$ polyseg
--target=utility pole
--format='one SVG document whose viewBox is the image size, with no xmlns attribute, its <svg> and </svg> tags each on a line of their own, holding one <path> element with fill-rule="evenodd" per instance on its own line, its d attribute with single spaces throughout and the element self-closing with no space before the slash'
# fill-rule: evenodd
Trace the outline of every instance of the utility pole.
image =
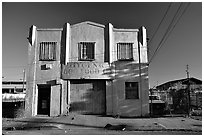
<svg viewBox="0 0 204 137">
<path fill-rule="evenodd" d="M 150 107 L 150 118 L 152 115 L 152 90 L 154 89 L 150 88 L 150 98 L 149 99 L 151 100 Z"/>
<path fill-rule="evenodd" d="M 187 81 L 187 95 L 188 109 L 188 117 L 190 113 L 190 109 L 191 105 L 189 104 L 191 104 L 190 100 L 191 102 L 190 97 L 190 83 L 189 79 L 190 81 L 189 76 L 189 66 L 187 63 L 186 67 Z"/>
<path fill-rule="evenodd" d="M 25 75 L 25 69 L 23 69 L 23 93 L 24 91 L 24 87 Z M 25 103 L 24 101 L 23 106 L 25 109 Z"/>
<path fill-rule="evenodd" d="M 153 117 L 153 106 L 152 102 L 153 98 L 152 99 L 153 91 L 153 90 L 155 86 L 152 88 L 150 88 L 150 101 L 151 99 L 150 108 L 150 117 Z"/>
<path fill-rule="evenodd" d="M 139 89 L 140 93 L 141 107 L 141 118 L 142 116 L 142 106 L 143 108 L 142 101 L 142 82 L 141 77 L 142 79 L 141 74 L 141 63 L 140 50 L 140 46 L 141 48 L 140 43 L 138 40 L 138 49 L 139 63 Z M 138 37 L 139 37 L 139 36 L 138 35 Z"/>
<path fill-rule="evenodd" d="M 24 87 L 25 75 L 25 69 L 23 69 L 23 93 L 24 91 Z"/>
</svg>

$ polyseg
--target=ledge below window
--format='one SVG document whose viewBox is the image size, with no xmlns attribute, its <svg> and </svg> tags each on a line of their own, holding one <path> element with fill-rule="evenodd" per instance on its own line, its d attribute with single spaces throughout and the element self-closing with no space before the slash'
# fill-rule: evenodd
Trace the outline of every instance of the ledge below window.
<svg viewBox="0 0 204 137">
<path fill-rule="evenodd" d="M 95 61 L 95 59 L 79 59 L 79 61 Z"/>
<path fill-rule="evenodd" d="M 38 61 L 56 61 L 56 59 L 41 59 Z"/>
<path fill-rule="evenodd" d="M 131 58 L 133 59 L 118 59 L 118 61 L 133 61 L 135 59 Z"/>
</svg>

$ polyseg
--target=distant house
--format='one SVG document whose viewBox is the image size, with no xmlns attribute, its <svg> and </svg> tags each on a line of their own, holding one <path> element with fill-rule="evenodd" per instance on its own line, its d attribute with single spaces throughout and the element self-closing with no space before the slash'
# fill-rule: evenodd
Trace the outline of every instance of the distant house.
<svg viewBox="0 0 204 137">
<path fill-rule="evenodd" d="M 185 101 L 185 97 L 187 94 L 187 89 L 188 81 L 190 84 L 190 92 L 191 108 L 201 108 L 202 106 L 202 81 L 198 79 L 194 78 L 189 78 L 189 82 L 187 78 L 186 79 L 182 79 L 170 81 L 160 85 L 156 87 L 157 94 L 159 94 L 160 98 L 164 101 L 170 106 L 175 105 L 177 97 L 178 96 L 173 96 L 173 91 L 177 92 L 179 91 L 184 92 L 180 94 L 184 97 L 184 101 Z M 180 98 L 180 103 L 181 105 L 182 101 Z M 179 98 L 178 99 L 179 101 Z"/>
<path fill-rule="evenodd" d="M 26 86 L 26 82 L 13 80 L 8 80 L 6 81 L 2 81 L 2 117 L 10 118 L 21 117 L 24 115 L 23 112 L 25 108 L 25 104 Z"/>
</svg>

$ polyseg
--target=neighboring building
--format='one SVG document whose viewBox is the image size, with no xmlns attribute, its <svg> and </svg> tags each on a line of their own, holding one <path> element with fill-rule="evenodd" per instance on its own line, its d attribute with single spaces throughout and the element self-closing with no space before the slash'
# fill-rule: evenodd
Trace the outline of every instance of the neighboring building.
<svg viewBox="0 0 204 137">
<path fill-rule="evenodd" d="M 156 87 L 156 91 L 158 95 L 159 95 L 161 99 L 171 106 L 171 109 L 174 101 L 175 103 L 176 98 L 173 97 L 171 92 L 174 91 L 184 90 L 183 91 L 183 96 L 187 96 L 187 91 L 188 79 L 186 78 L 187 79 L 182 79 L 170 81 L 160 85 Z M 202 81 L 198 79 L 194 78 L 189 78 L 190 86 L 190 92 L 191 108 L 201 108 L 202 106 Z"/>
<path fill-rule="evenodd" d="M 165 111 L 165 102 L 158 97 L 160 96 L 154 95 L 150 95 L 149 98 L 150 113 L 152 115 L 163 115 Z"/>
<path fill-rule="evenodd" d="M 21 117 L 24 115 L 25 104 L 26 86 L 26 82 L 13 80 L 5 80 L 7 81 L 2 81 L 2 117 L 10 118 Z"/>
<path fill-rule="evenodd" d="M 6 81 L 2 81 L 2 91 L 3 95 L 5 93 L 25 93 L 26 91 L 26 82 L 25 82 L 18 80 L 19 81 L 15 80 L 4 80 Z"/>
<path fill-rule="evenodd" d="M 149 105 L 150 115 L 163 115 L 165 111 L 166 106 L 166 102 L 162 99 L 161 98 L 161 93 L 160 95 L 156 89 L 150 89 L 149 96 Z"/>
<path fill-rule="evenodd" d="M 169 93 L 170 90 L 164 90 L 158 89 L 154 88 L 156 89 L 149 89 L 152 91 L 148 94 L 150 95 L 157 96 L 159 99 L 160 100 L 164 101 L 166 104 L 171 105 L 173 104 L 173 99 L 171 95 Z"/>
<path fill-rule="evenodd" d="M 146 30 L 143 26 L 139 29 L 120 29 L 114 28 L 112 24 L 103 25 L 87 21 L 72 25 L 66 23 L 63 28 L 50 28 L 43 29 L 32 26 L 29 33 L 28 58 L 27 85 L 26 104 L 27 116 L 32 116 L 45 115 L 52 116 L 65 115 L 69 113 L 90 114 L 135 117 L 149 115 L 148 82 L 148 70 L 147 51 Z"/>
</svg>

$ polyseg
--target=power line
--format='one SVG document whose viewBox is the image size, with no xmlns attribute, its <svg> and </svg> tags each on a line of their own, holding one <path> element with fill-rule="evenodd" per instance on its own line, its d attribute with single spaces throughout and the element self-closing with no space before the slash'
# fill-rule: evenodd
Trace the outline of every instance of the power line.
<svg viewBox="0 0 204 137">
<path fill-rule="evenodd" d="M 178 13 L 182 5 L 182 3 L 181 3 L 177 11 L 172 20 L 165 33 L 164 36 L 163 36 L 161 41 L 160 42 L 153 55 L 149 62 L 149 65 L 153 59 L 158 51 L 162 46 L 170 35 L 173 29 L 174 29 L 178 22 L 181 18 L 187 9 L 190 4 L 190 3 L 186 6 L 179 18 L 176 22 L 173 27 L 171 27 L 173 23 L 176 18 L 177 15 L 178 17 Z"/>
<path fill-rule="evenodd" d="M 180 16 L 174 25 L 169 31 L 169 32 L 165 38 L 165 40 L 159 43 L 161 44 L 157 50 L 158 53 L 159 50 L 166 41 L 175 27 L 180 20 L 183 15 L 186 11 L 187 9 L 190 5 L 190 3 L 188 3 L 188 4 L 185 8 Z M 157 55 L 156 54 L 152 56 L 152 58 L 149 63 L 152 61 L 153 57 L 153 56 Z M 163 42 L 163 43 L 162 44 L 162 42 Z M 156 53 L 156 52 L 155 51 L 155 53 Z"/>
<path fill-rule="evenodd" d="M 179 11 L 182 5 L 182 3 L 181 3 L 176 12 L 168 27 L 165 32 L 165 33 L 162 38 L 155 51 L 153 54 L 152 58 L 150 59 L 149 64 L 150 64 L 157 52 L 161 46 L 162 43 L 170 29 L 171 25 L 172 27 L 173 22 L 178 14 Z"/>
<path fill-rule="evenodd" d="M 176 22 L 167 35 L 167 36 L 163 43 L 163 45 L 168 38 L 172 32 L 179 21 L 187 9 L 190 5 L 190 3 L 189 3 L 184 10 L 177 21 Z"/>
<path fill-rule="evenodd" d="M 170 3 L 164 15 L 157 28 L 149 42 L 149 46 L 150 44 L 154 38 L 156 34 L 164 20 L 172 4 L 173 3 Z"/>
</svg>

